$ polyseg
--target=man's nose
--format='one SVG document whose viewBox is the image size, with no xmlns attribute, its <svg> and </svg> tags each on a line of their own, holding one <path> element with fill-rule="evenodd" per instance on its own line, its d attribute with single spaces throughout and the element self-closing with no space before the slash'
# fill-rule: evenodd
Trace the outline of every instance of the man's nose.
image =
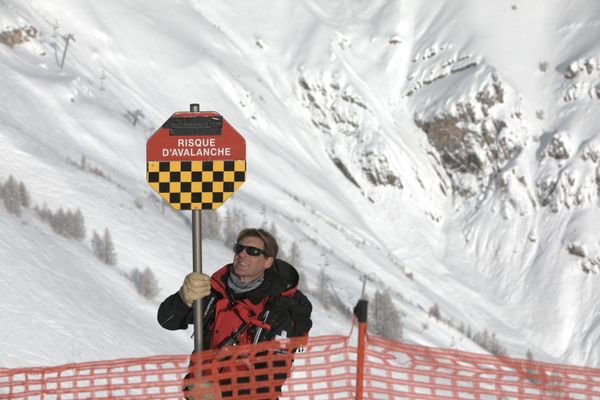
<svg viewBox="0 0 600 400">
<path fill-rule="evenodd" d="M 242 251 L 239 253 L 239 257 L 240 256 L 244 255 L 242 256 L 245 258 L 249 257 L 249 254 L 247 253 L 247 249 L 245 246 Z"/>
</svg>

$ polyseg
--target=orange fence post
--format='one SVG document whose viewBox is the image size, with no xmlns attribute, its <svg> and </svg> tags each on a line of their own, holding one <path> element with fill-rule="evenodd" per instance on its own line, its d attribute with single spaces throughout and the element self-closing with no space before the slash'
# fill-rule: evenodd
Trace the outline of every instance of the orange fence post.
<svg viewBox="0 0 600 400">
<path fill-rule="evenodd" d="M 365 353 L 366 341 L 367 324 L 368 306 L 368 300 L 360 299 L 354 310 L 354 314 L 357 318 L 359 322 L 359 331 L 357 351 L 357 358 L 356 391 L 356 400 L 363 400 L 364 374 Z"/>
</svg>

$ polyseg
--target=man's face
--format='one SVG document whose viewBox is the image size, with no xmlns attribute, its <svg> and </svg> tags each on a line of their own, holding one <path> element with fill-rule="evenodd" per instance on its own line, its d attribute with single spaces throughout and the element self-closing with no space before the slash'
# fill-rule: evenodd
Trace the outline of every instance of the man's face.
<svg viewBox="0 0 600 400">
<path fill-rule="evenodd" d="M 263 254 L 255 256 L 250 256 L 245 249 L 238 254 L 234 253 L 233 268 L 234 273 L 239 276 L 242 282 L 248 283 L 253 281 L 262 275 L 266 270 L 272 266 L 273 261 L 273 257 L 267 257 Z M 249 246 L 264 250 L 264 244 L 261 238 L 249 236 L 242 239 L 239 243 L 244 246 Z"/>
</svg>

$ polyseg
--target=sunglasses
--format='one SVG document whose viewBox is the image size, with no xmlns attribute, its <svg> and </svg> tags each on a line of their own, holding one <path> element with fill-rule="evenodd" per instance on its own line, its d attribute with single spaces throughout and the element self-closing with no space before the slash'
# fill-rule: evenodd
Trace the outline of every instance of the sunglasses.
<svg viewBox="0 0 600 400">
<path fill-rule="evenodd" d="M 237 254 L 239 255 L 245 249 L 247 254 L 251 256 L 258 256 L 262 254 L 266 256 L 267 256 L 266 252 L 263 250 L 259 248 L 251 246 L 247 246 L 237 243 L 233 245 L 233 251 Z"/>
</svg>

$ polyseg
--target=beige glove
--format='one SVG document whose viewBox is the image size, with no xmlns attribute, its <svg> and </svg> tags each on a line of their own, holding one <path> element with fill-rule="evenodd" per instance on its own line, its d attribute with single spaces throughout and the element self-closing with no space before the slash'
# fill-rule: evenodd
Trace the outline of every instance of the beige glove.
<svg viewBox="0 0 600 400">
<path fill-rule="evenodd" d="M 208 391 L 213 388 L 214 384 L 210 381 L 203 381 L 200 383 L 200 387 L 203 388 L 202 393 L 204 393 L 200 395 L 200 400 L 220 400 L 223 398 L 218 391 L 213 390 L 209 392 Z M 191 391 L 194 389 L 194 385 L 189 385 L 191 386 L 183 387 L 184 391 Z M 187 400 L 194 400 L 196 399 L 189 395 L 184 398 Z"/>
<path fill-rule="evenodd" d="M 213 392 L 209 392 L 211 393 L 206 393 L 202 395 L 201 396 L 201 400 L 218 400 L 222 399 L 221 395 L 217 392 L 216 394 Z M 212 388 L 214 384 L 210 381 L 203 381 L 200 385 L 201 388 Z"/>
<path fill-rule="evenodd" d="M 200 299 L 209 295 L 211 286 L 210 285 L 210 277 L 206 275 L 195 272 L 192 272 L 186 276 L 182 285 L 179 291 L 179 296 L 188 307 L 192 307 L 194 301 Z"/>
</svg>

